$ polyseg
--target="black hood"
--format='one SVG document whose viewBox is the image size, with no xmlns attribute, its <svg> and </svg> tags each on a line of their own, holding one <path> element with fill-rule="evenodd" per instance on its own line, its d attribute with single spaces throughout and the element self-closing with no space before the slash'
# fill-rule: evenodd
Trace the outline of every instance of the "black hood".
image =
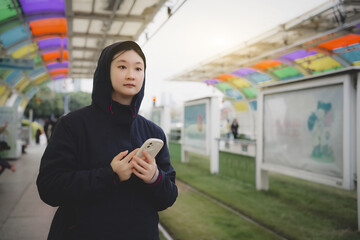
<svg viewBox="0 0 360 240">
<path fill-rule="evenodd" d="M 113 113 L 112 106 L 114 102 L 111 96 L 112 90 L 113 90 L 110 77 L 110 68 L 112 60 L 115 54 L 123 51 L 134 50 L 141 56 L 144 61 L 145 68 L 146 70 L 146 60 L 144 55 L 141 49 L 138 44 L 132 41 L 126 41 L 124 42 L 118 42 L 108 46 L 104 48 L 99 58 L 98 62 L 97 67 L 94 74 L 92 96 L 92 104 L 93 104 L 101 108 L 105 112 L 111 114 Z M 144 96 L 145 84 L 145 73 L 144 78 L 143 85 L 141 89 L 137 95 L 135 95 L 130 106 L 129 106 L 134 118 L 138 113 L 139 109 Z"/>
</svg>

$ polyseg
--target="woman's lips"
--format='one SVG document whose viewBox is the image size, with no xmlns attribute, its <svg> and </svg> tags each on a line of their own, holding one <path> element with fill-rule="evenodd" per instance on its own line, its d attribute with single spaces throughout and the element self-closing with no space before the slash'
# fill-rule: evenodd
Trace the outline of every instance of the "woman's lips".
<svg viewBox="0 0 360 240">
<path fill-rule="evenodd" d="M 125 88 L 126 87 L 132 88 L 130 87 L 135 87 L 135 85 L 133 84 L 124 84 Z"/>
</svg>

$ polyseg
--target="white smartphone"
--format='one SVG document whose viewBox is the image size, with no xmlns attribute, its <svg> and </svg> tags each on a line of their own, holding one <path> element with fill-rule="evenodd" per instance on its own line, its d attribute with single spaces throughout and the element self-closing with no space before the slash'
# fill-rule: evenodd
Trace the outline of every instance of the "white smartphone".
<svg viewBox="0 0 360 240">
<path fill-rule="evenodd" d="M 164 144 L 162 140 L 161 139 L 153 138 L 148 138 L 150 139 L 146 140 L 138 151 L 136 155 L 136 156 L 141 157 L 142 155 L 142 151 L 145 150 L 153 157 L 155 158 L 155 157 L 161 149 L 162 148 Z"/>
</svg>

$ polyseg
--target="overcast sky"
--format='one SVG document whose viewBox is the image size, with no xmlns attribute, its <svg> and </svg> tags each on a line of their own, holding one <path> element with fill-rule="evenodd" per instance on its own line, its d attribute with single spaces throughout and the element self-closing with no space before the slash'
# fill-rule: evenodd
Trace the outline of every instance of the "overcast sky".
<svg viewBox="0 0 360 240">
<path fill-rule="evenodd" d="M 329 0 L 187 0 L 171 18 L 150 38 L 146 43 L 140 38 L 138 42 L 142 47 L 147 59 L 146 82 L 145 95 L 141 109 L 148 112 L 151 108 L 153 95 L 157 97 L 157 105 L 182 105 L 183 101 L 204 97 L 218 92 L 217 90 L 202 83 L 192 83 L 168 81 L 169 78 L 182 73 L 206 61 L 238 47 L 246 40 L 253 39 L 283 23 L 295 18 L 328 1 Z M 158 29 L 160 24 L 164 22 L 164 17 L 157 16 L 151 25 L 153 29 Z M 178 5 L 184 0 L 170 0 Z M 92 87 L 92 81 L 89 86 Z"/>
<path fill-rule="evenodd" d="M 159 102 L 169 104 L 171 98 L 178 103 L 189 98 L 197 98 L 207 94 L 210 89 L 202 85 L 191 85 L 184 83 L 165 81 L 171 77 L 181 73 L 199 64 L 224 52 L 235 48 L 245 41 L 253 38 L 314 8 L 328 1 L 325 0 L 220 0 L 188 0 L 147 43 L 142 46 L 147 58 L 146 93 L 142 108 L 151 107 L 152 96 L 156 96 Z"/>
</svg>

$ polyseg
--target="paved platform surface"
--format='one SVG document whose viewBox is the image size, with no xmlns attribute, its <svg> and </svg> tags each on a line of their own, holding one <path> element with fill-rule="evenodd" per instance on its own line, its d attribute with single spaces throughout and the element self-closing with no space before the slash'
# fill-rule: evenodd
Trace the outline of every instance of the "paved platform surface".
<svg viewBox="0 0 360 240">
<path fill-rule="evenodd" d="M 46 145 L 40 145 L 32 144 L 26 149 L 26 153 L 22 155 L 19 159 L 10 161 L 15 165 L 16 171 L 5 170 L 0 176 L 0 240 L 45 240 L 47 236 L 52 219 L 56 209 L 43 203 L 39 197 L 35 182 L 38 172 L 41 157 L 45 149 Z"/>
</svg>

